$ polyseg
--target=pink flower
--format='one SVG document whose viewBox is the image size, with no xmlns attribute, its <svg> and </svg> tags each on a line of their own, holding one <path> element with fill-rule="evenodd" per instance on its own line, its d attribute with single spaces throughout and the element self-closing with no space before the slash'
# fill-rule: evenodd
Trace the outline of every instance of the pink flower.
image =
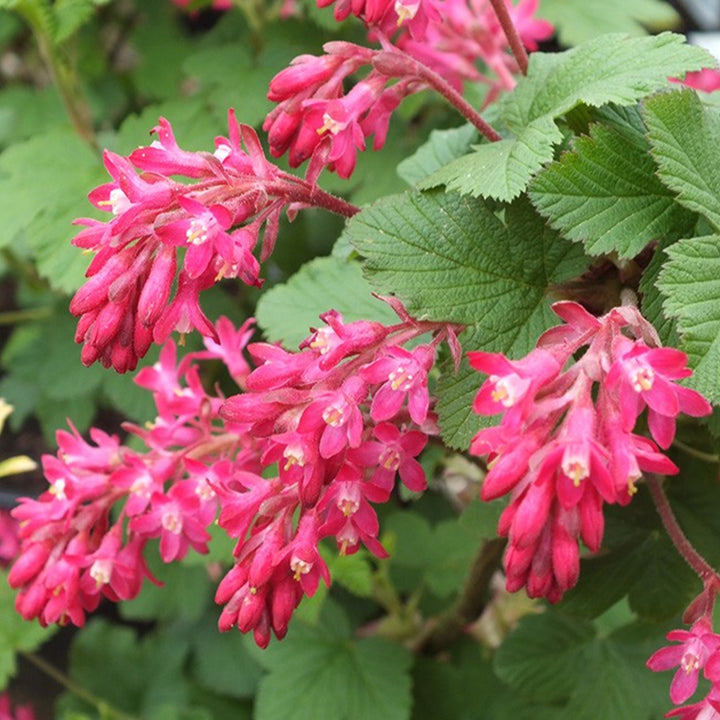
<svg viewBox="0 0 720 720">
<path fill-rule="evenodd" d="M 681 720 L 720 720 L 720 690 L 717 686 L 713 686 L 708 695 L 702 701 L 686 706 L 674 709 L 666 714 L 666 717 L 675 717 Z"/>
<path fill-rule="evenodd" d="M 370 413 L 373 420 L 379 422 L 392 419 L 400 410 L 407 396 L 408 411 L 413 422 L 420 425 L 426 420 L 429 408 L 429 399 L 427 387 L 427 374 L 434 361 L 434 349 L 427 345 L 421 345 L 410 351 L 404 348 L 395 346 L 388 347 L 380 358 L 360 370 L 361 374 L 369 383 L 381 385 L 374 393 Z"/>
<path fill-rule="evenodd" d="M 160 537 L 160 554 L 164 562 L 182 559 L 190 547 L 200 553 L 208 553 L 207 543 L 211 538 L 206 528 L 213 519 L 202 511 L 200 499 L 190 484 L 175 484 L 167 494 L 155 493 L 152 497 L 149 511 L 132 519 L 129 526 L 131 530 L 144 537 Z"/>
<path fill-rule="evenodd" d="M 415 492 L 422 492 L 427 486 L 424 470 L 415 458 L 426 446 L 428 438 L 424 433 L 416 430 L 404 432 L 393 424 L 385 422 L 378 424 L 372 431 L 378 441 L 367 441 L 356 450 L 351 451 L 349 457 L 367 467 L 376 466 L 371 479 L 372 483 L 380 487 L 386 488 L 390 494 L 397 473 L 407 488 Z"/>
<path fill-rule="evenodd" d="M 697 687 L 699 673 L 705 666 L 710 656 L 720 648 L 720 636 L 712 631 L 712 624 L 708 619 L 703 617 L 694 623 L 689 631 L 683 630 L 674 630 L 667 634 L 667 640 L 678 641 L 678 645 L 662 648 L 654 653 L 647 662 L 647 666 L 654 672 L 664 671 L 679 666 L 673 678 L 670 689 L 670 699 L 675 704 L 683 703 L 692 696 Z"/>
<path fill-rule="evenodd" d="M 673 474 L 678 469 L 650 440 L 632 432 L 641 411 L 647 406 L 650 432 L 661 447 L 668 447 L 675 433 L 675 416 L 682 412 L 699 417 L 710 412 L 710 405 L 698 392 L 676 385 L 674 381 L 690 375 L 685 354 L 671 348 L 651 348 L 647 343 L 659 342 L 654 328 L 632 307 L 616 308 L 598 319 L 574 302 L 555 303 L 553 310 L 566 324 L 548 330 L 539 338 L 536 349 L 520 360 L 512 361 L 497 353 L 469 353 L 471 365 L 489 375 L 475 398 L 473 409 L 481 415 L 503 414 L 499 426 L 479 430 L 471 444 L 473 454 L 488 455 L 488 470 L 480 496 L 489 501 L 511 492 L 511 501 L 501 516 L 497 532 L 510 538 L 505 560 L 508 590 L 517 590 L 524 585 L 531 597 L 544 596 L 554 602 L 577 581 L 579 539 L 595 552 L 600 548 L 604 526 L 602 503 L 628 504 L 643 471 Z"/>
<path fill-rule="evenodd" d="M 644 406 L 648 406 L 648 424 L 655 441 L 663 448 L 669 447 L 675 435 L 675 417 L 681 412 L 696 417 L 708 415 L 713 411 L 707 400 L 697 391 L 677 385 L 672 381 L 690 376 L 692 371 L 686 366 L 687 356 L 680 351 L 672 348 L 649 348 L 640 342 L 632 343 L 626 338 L 619 338 L 616 348 L 615 362 L 608 372 L 606 383 L 608 388 L 616 392 L 619 399 L 624 429 L 631 429 Z"/>
<path fill-rule="evenodd" d="M 506 0 L 513 22 L 523 43 L 528 50 L 535 52 L 538 48 L 538 41 L 544 41 L 550 39 L 554 33 L 554 27 L 549 21 L 534 17 L 539 7 L 539 0 L 521 0 L 515 6 L 510 0 Z"/>
<path fill-rule="evenodd" d="M 689 87 L 708 93 L 713 92 L 720 89 L 720 70 L 710 68 L 706 68 L 702 70 L 693 72 L 687 72 L 683 80 L 673 79 L 674 82 L 679 82 Z"/>
<path fill-rule="evenodd" d="M 340 390 L 324 393 L 304 410 L 297 427 L 300 433 L 319 432 L 319 451 L 321 457 L 327 459 L 337 454 L 346 447 L 354 448 L 360 445 L 364 423 L 358 404 L 363 400 L 367 392 L 365 384 L 360 378 L 350 377 Z"/>
<path fill-rule="evenodd" d="M 205 206 L 199 202 L 188 197 L 181 197 L 178 201 L 180 205 L 187 213 L 186 217 L 166 224 L 158 228 L 157 234 L 165 244 L 186 248 L 184 267 L 188 276 L 193 279 L 203 275 L 215 254 L 219 255 L 229 263 L 233 263 L 233 240 L 225 231 L 233 224 L 233 218 L 230 212 L 222 205 Z"/>
</svg>

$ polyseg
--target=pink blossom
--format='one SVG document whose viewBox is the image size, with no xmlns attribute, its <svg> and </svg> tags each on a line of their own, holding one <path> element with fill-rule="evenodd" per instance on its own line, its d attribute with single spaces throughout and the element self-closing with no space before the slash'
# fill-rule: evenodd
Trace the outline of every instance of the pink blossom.
<svg viewBox="0 0 720 720">
<path fill-rule="evenodd" d="M 686 356 L 678 350 L 648 346 L 659 342 L 656 332 L 634 307 L 620 307 L 597 319 L 575 302 L 559 302 L 552 309 L 566 324 L 547 330 L 538 341 L 537 348 L 520 360 L 511 361 L 498 353 L 469 353 L 472 366 L 488 374 L 474 402 L 474 411 L 486 415 L 503 413 L 499 426 L 479 430 L 471 444 L 471 453 L 488 456 L 488 470 L 480 496 L 486 501 L 511 493 L 511 501 L 499 519 L 498 533 L 510 539 L 504 562 L 509 591 L 525 587 L 532 597 L 543 596 L 554 602 L 577 581 L 578 543 L 581 539 L 591 551 L 599 550 L 604 528 L 603 503 L 628 504 L 644 471 L 672 474 L 678 470 L 650 439 L 632 432 L 640 414 L 647 405 L 649 430 L 661 448 L 668 447 L 675 433 L 675 418 L 681 411 L 697 417 L 711 412 L 709 403 L 697 392 L 678 385 L 673 381 L 690 376 Z"/>
<path fill-rule="evenodd" d="M 415 430 L 404 432 L 393 424 L 385 422 L 377 425 L 372 431 L 377 441 L 367 441 L 349 455 L 352 460 L 356 459 L 368 467 L 376 466 L 371 479 L 372 483 L 380 487 L 387 488 L 389 493 L 393 486 L 396 473 L 400 475 L 402 481 L 408 489 L 417 492 L 425 490 L 427 486 L 424 470 L 415 457 L 423 450 L 427 443 L 427 436 L 422 432 Z"/>
<path fill-rule="evenodd" d="M 675 82 L 679 82 L 689 87 L 708 93 L 713 92 L 720 89 L 720 70 L 710 68 L 706 68 L 699 71 L 687 72 L 683 80 L 671 79 Z"/>
<path fill-rule="evenodd" d="M 175 484 L 167 494 L 155 493 L 151 498 L 149 511 L 133 518 L 130 523 L 130 529 L 144 537 L 160 537 L 160 553 L 164 562 L 182 559 L 190 547 L 200 553 L 208 553 L 207 542 L 211 539 L 206 527 L 212 519 L 199 513 L 202 504 L 193 488 L 187 484 Z"/>
<path fill-rule="evenodd" d="M 615 360 L 607 375 L 607 385 L 610 390 L 615 390 L 619 399 L 624 429 L 631 429 L 644 406 L 648 406 L 648 424 L 655 441 L 663 448 L 669 447 L 675 435 L 675 418 L 680 412 L 697 417 L 710 414 L 712 409 L 707 400 L 697 391 L 677 385 L 672 381 L 690 376 L 692 371 L 686 366 L 687 356 L 680 351 L 670 348 L 650 348 L 639 342 L 633 343 L 623 337 L 617 345 Z"/>
<path fill-rule="evenodd" d="M 707 696 L 699 702 L 687 706 L 676 708 L 667 713 L 665 717 L 675 717 L 681 720 L 720 720 L 720 690 L 714 685 Z"/>
<path fill-rule="evenodd" d="M 412 351 L 396 346 L 388 347 L 381 357 L 361 369 L 361 374 L 368 382 L 381 385 L 374 394 L 370 412 L 374 421 L 379 422 L 391 419 L 399 412 L 406 398 L 408 402 L 408 411 L 413 422 L 420 425 L 426 420 L 429 407 L 429 398 L 427 388 L 427 374 L 434 361 L 434 349 L 426 345 L 415 347 Z"/>
<path fill-rule="evenodd" d="M 647 662 L 647 667 L 656 672 L 664 671 L 679 666 L 673 678 L 670 689 L 670 698 L 674 704 L 681 704 L 691 697 L 697 687 L 699 673 L 705 666 L 710 656 L 720 648 L 720 636 L 712 631 L 712 623 L 704 617 L 694 623 L 690 630 L 674 630 L 667 634 L 667 640 L 676 641 L 680 644 L 662 648 L 654 653 Z"/>
</svg>

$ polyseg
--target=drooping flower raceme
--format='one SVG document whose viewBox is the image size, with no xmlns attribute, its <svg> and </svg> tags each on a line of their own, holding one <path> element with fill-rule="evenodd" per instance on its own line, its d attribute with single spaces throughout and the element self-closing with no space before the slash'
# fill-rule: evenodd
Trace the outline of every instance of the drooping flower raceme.
<svg viewBox="0 0 720 720">
<path fill-rule="evenodd" d="M 125 158 L 106 150 L 104 163 L 113 180 L 90 192 L 91 203 L 113 216 L 106 222 L 83 218 L 76 223 L 87 226 L 72 240 L 76 246 L 96 253 L 86 273 L 89 279 L 72 300 L 70 309 L 79 319 L 75 340 L 83 344 L 82 361 L 87 365 L 98 361 L 121 372 L 133 369 L 152 343 L 163 343 L 174 330 L 184 334 L 195 328 L 203 335 L 217 339 L 215 328 L 202 311 L 198 300 L 201 292 L 224 278 L 236 278 L 249 285 L 260 285 L 260 264 L 254 253 L 260 243 L 259 260 L 265 260 L 273 250 L 282 211 L 292 217 L 300 208 L 315 204 L 343 214 L 352 214 L 354 208 L 308 182 L 284 172 L 266 160 L 257 135 L 251 127 L 236 123 L 233 111 L 229 112 L 229 136 L 216 138 L 215 152 L 188 152 L 179 147 L 169 122 L 162 117 L 153 131 L 157 138 L 150 146 L 138 148 Z"/>
<path fill-rule="evenodd" d="M 644 471 L 666 474 L 677 473 L 677 467 L 659 449 L 668 447 L 674 438 L 676 417 L 681 413 L 697 417 L 711 413 L 710 404 L 698 393 L 675 382 L 690 375 L 685 354 L 675 349 L 660 347 L 656 332 L 634 307 L 620 307 L 597 319 L 574 302 L 559 302 L 552 309 L 567 323 L 547 331 L 530 354 L 516 362 L 496 353 L 469 352 L 470 364 L 488 376 L 475 398 L 474 411 L 482 415 L 503 414 L 500 425 L 482 430 L 472 440 L 471 452 L 489 457 L 488 471 L 480 494 L 488 501 L 510 493 L 510 502 L 500 518 L 498 532 L 510 540 L 504 559 L 507 588 L 513 592 L 524 586 L 531 597 L 545 597 L 555 602 L 578 580 L 580 539 L 592 551 L 598 551 L 604 531 L 603 503 L 628 504 Z M 639 415 L 647 407 L 651 439 L 633 432 Z M 572 356 L 583 348 L 585 353 L 575 362 Z"/>
<path fill-rule="evenodd" d="M 508 49 L 508 43 L 490 3 L 485 0 L 398 0 L 369 3 L 341 1 L 334 3 L 335 18 L 341 21 L 353 13 L 368 26 L 370 41 L 380 41 L 383 50 L 373 50 L 346 42 L 331 42 L 324 45 L 324 56 L 301 55 L 271 81 L 268 98 L 279 104 L 268 114 L 263 127 L 268 133 L 271 155 L 278 157 L 286 153 L 291 166 L 296 167 L 309 160 L 306 177 L 313 182 L 325 167 L 347 179 L 355 168 L 358 151 L 363 151 L 372 135 L 374 150 L 384 146 L 391 115 L 405 97 L 429 87 L 428 72 L 460 92 L 465 82 L 483 82 L 489 86 L 487 104 L 502 91 L 512 89 L 519 69 Z M 523 0 L 517 5 L 507 2 L 523 42 L 532 49 L 553 34 L 552 24 L 534 18 L 538 0 Z M 372 68 L 346 92 L 345 82 L 364 67 Z M 333 0 L 318 0 L 321 7 L 332 4 Z"/>
<path fill-rule="evenodd" d="M 160 557 L 166 562 L 182 559 L 189 551 L 208 552 L 208 527 L 215 520 L 237 542 L 231 567 L 217 589 L 216 599 L 223 607 L 219 627 L 253 631 L 259 645 L 266 646 L 272 633 L 282 638 L 297 603 L 331 578 L 317 546 L 323 538 L 334 537 L 340 552 L 351 554 L 363 545 L 378 557 L 384 557 L 374 505 L 389 500 L 397 476 L 412 491 L 422 491 L 427 484 L 417 457 L 436 430 L 427 383 L 437 344 L 454 331 L 441 324 L 401 322 L 394 326 L 364 321 L 345 323 L 338 312 L 324 313 L 324 323 L 294 353 L 266 343 L 249 343 L 250 323 L 237 330 L 224 318 L 218 324 L 217 340 L 206 338 L 206 349 L 177 360 L 175 343 L 167 341 L 156 364 L 139 371 L 136 382 L 152 392 L 159 416 L 146 427 L 125 426 L 147 446 L 143 453 L 121 444 L 118 438 L 94 429 L 89 443 L 74 432 L 58 432 L 59 455 L 42 458 L 49 489 L 37 499 L 25 498 L 12 514 L 20 523 L 21 553 L 8 575 L 11 585 L 19 589 L 16 607 L 25 618 L 39 618 L 41 623 L 70 622 L 80 625 L 103 597 L 113 600 L 134 598 L 148 572 L 144 556 L 149 539 L 158 538 Z M 200 381 L 197 362 L 208 358 L 223 361 L 243 392 L 228 398 L 207 393 Z M 428 332 L 432 341 L 407 349 L 404 343 Z M 245 358 L 245 349 L 255 363 L 253 370 Z"/>
</svg>

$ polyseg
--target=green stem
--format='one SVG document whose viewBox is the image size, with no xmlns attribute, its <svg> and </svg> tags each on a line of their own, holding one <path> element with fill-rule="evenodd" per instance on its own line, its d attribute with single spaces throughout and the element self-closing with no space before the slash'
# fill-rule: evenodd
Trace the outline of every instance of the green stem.
<svg viewBox="0 0 720 720">
<path fill-rule="evenodd" d="M 676 439 L 675 438 L 673 445 L 687 454 L 706 462 L 711 463 L 720 463 L 720 455 L 712 453 L 705 452 L 692 447 Z"/>
<path fill-rule="evenodd" d="M 129 715 L 113 707 L 103 700 L 79 685 L 68 676 L 43 658 L 35 653 L 24 651 L 19 651 L 20 656 L 32 664 L 79 698 L 96 708 L 102 717 L 109 717 L 118 720 L 136 720 L 135 716 Z"/>
<path fill-rule="evenodd" d="M 419 639 L 416 645 L 416 650 L 428 654 L 436 654 L 447 648 L 463 634 L 465 627 L 479 618 L 487 605 L 490 585 L 494 574 L 500 566 L 506 543 L 505 539 L 497 538 L 483 543 L 471 567 L 463 589 L 455 604 L 432 625 L 427 630 Z"/>
<path fill-rule="evenodd" d="M 53 313 L 53 308 L 46 306 L 43 307 L 20 310 L 0 312 L 0 326 L 13 325 L 18 323 L 45 319 L 51 317 Z"/>
</svg>

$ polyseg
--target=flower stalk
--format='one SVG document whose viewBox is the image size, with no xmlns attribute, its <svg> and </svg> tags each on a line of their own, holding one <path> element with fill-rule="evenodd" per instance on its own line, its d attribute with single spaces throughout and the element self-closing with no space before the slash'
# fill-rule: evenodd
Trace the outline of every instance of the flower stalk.
<svg viewBox="0 0 720 720">
<path fill-rule="evenodd" d="M 516 59 L 522 75 L 527 75 L 528 65 L 529 64 L 528 55 L 511 17 L 506 5 L 505 0 L 490 0 L 493 9 L 502 27 L 511 49 Z"/>
<path fill-rule="evenodd" d="M 699 553 L 690 542 L 677 521 L 668 499 L 663 489 L 659 478 L 655 475 L 647 475 L 647 484 L 656 508 L 664 527 L 675 547 L 687 563 L 706 585 L 712 582 L 716 589 L 720 589 L 720 576 Z"/>
</svg>

